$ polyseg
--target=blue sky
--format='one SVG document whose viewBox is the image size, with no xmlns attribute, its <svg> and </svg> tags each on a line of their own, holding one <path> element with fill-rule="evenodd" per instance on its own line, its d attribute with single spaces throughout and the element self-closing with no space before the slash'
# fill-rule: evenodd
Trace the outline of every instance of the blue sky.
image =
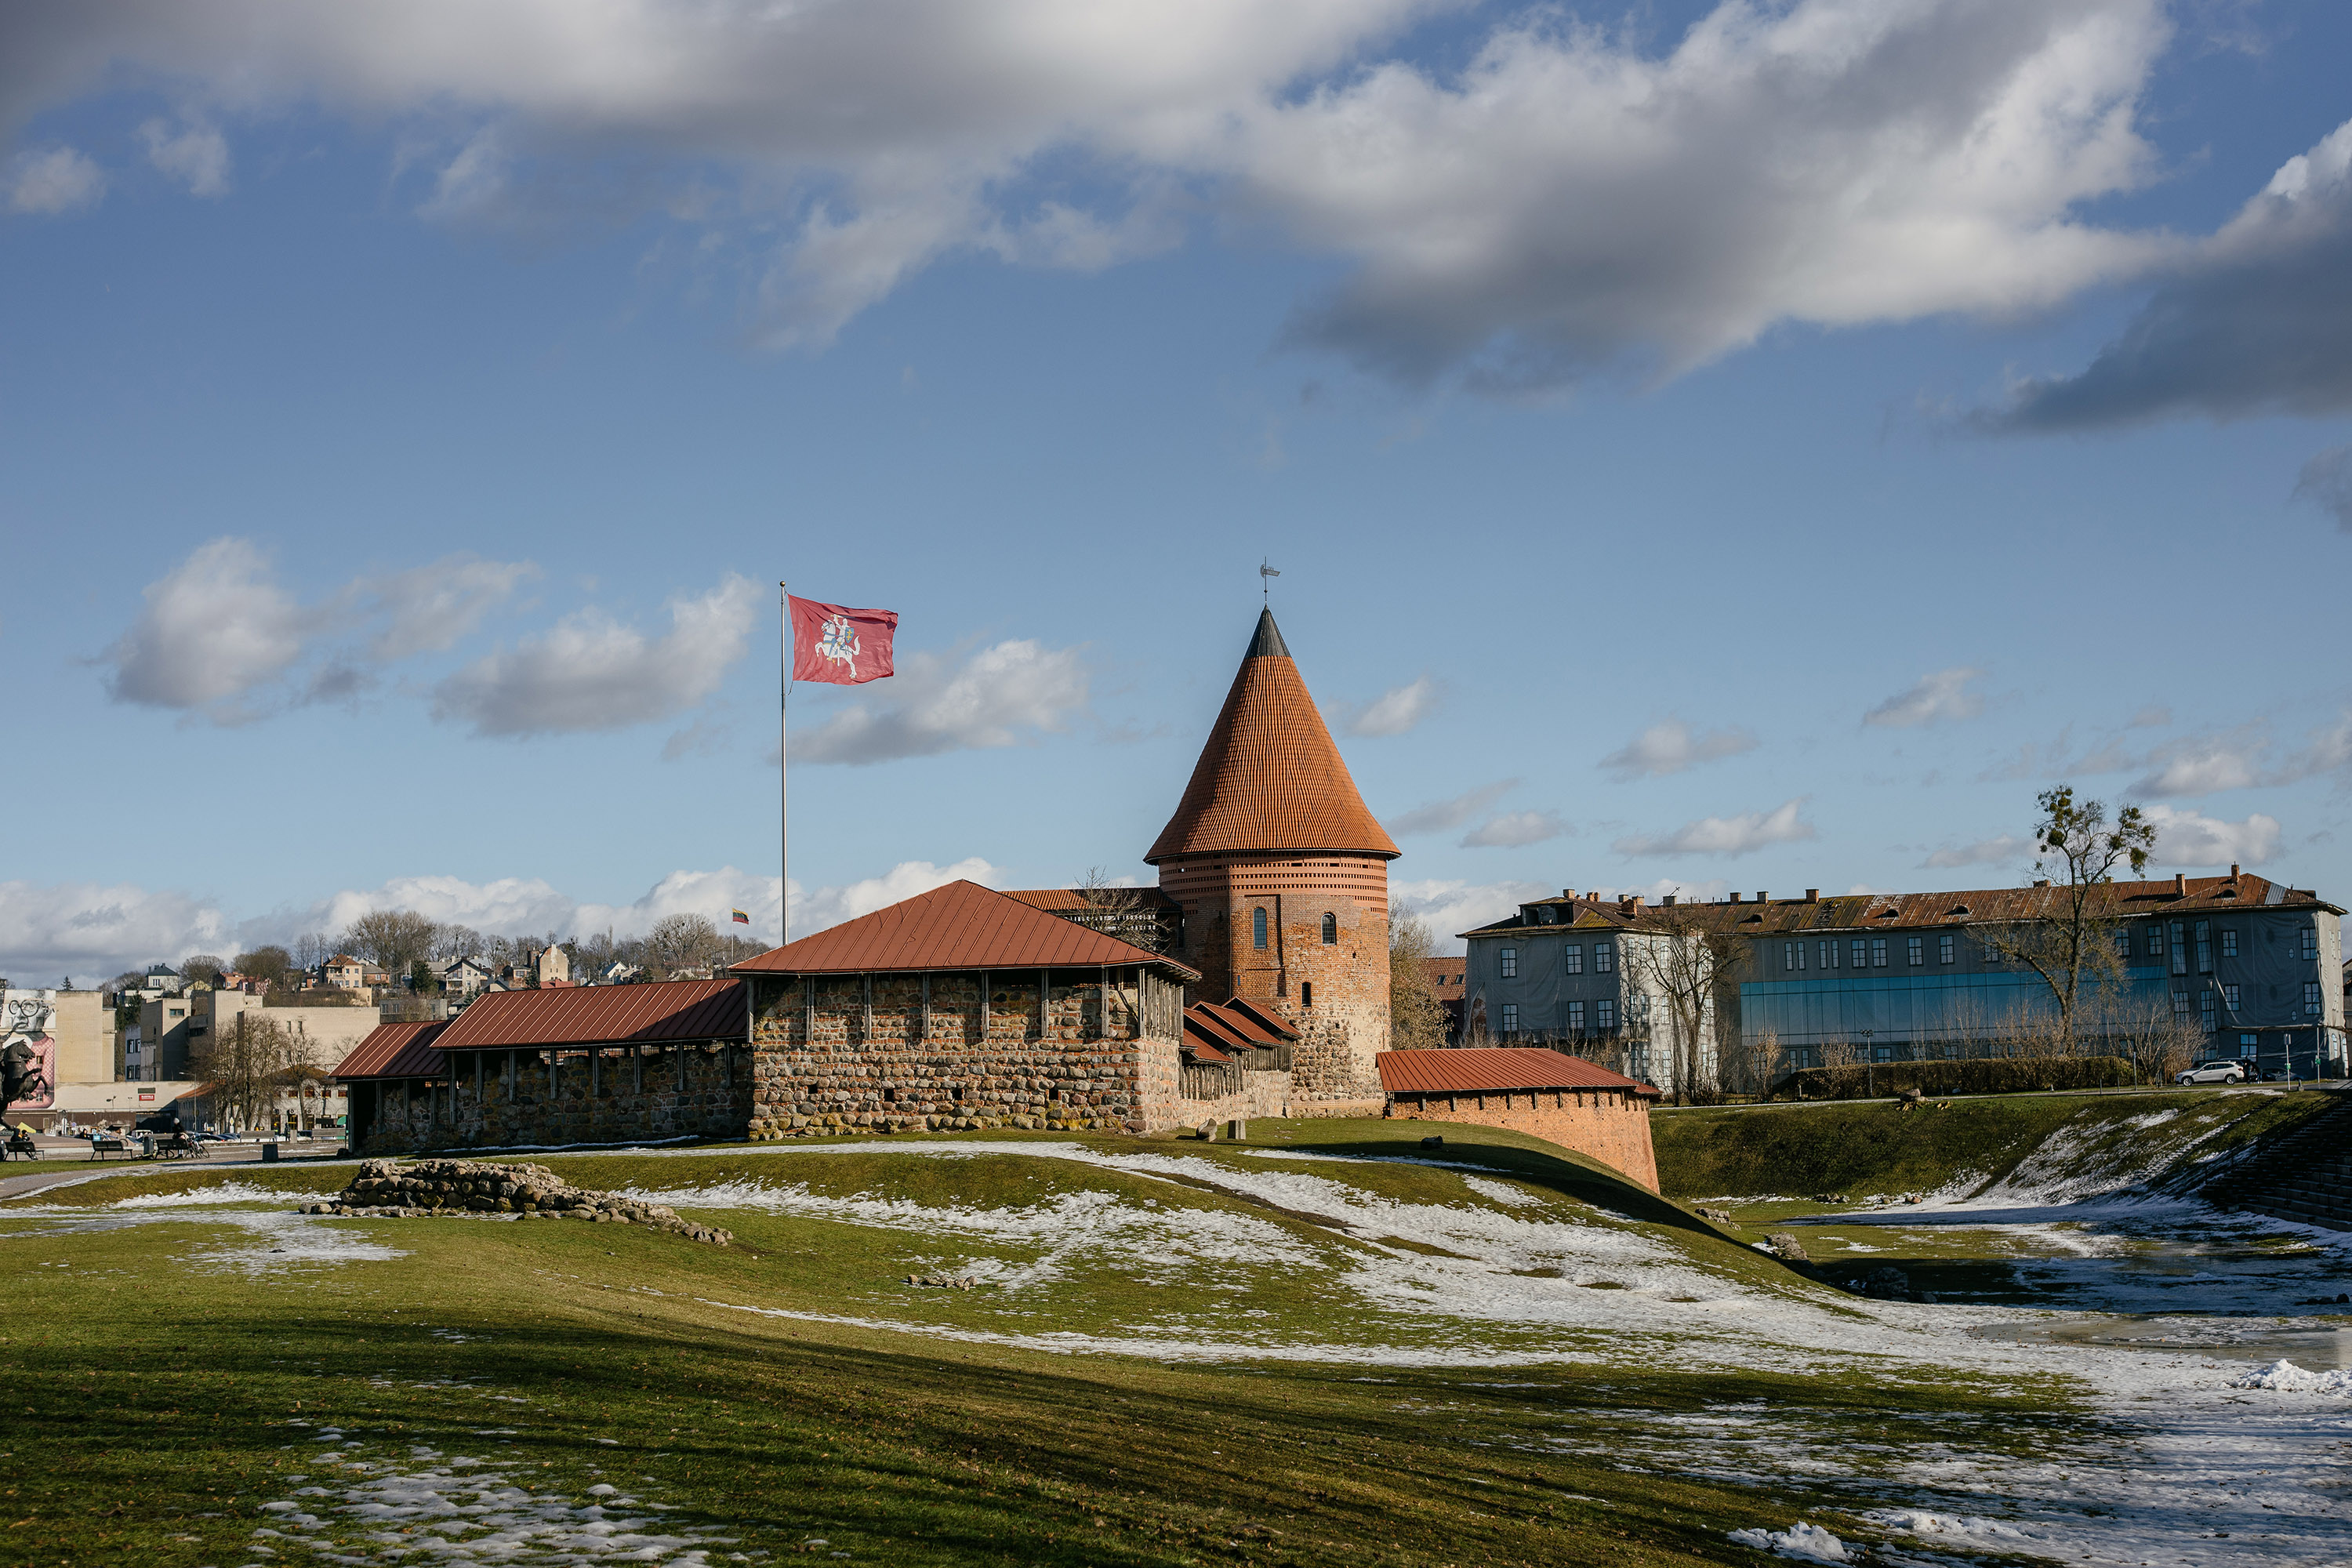
<svg viewBox="0 0 2352 1568">
<path fill-rule="evenodd" d="M 2352 13 L 2330 5 L 1967 0 L 1543 8 L 1381 0 L 1084 7 L 1049 0 L 803 7 L 289 5 L 180 0 L 19 11 L 0 25 L 1 517 L 11 549 L 0 648 L 17 742 L 0 881 L 0 973 L 28 984 L 335 927 L 369 907 L 404 903 L 491 931 L 638 928 L 676 909 L 776 916 L 774 586 L 901 613 L 899 678 L 851 690 L 795 689 L 793 872 L 800 931 L 961 873 L 1014 887 L 1143 868 L 1247 637 L 1269 557 L 1276 614 L 1372 807 L 1400 836 L 1400 895 L 1451 932 L 1538 889 L 1910 889 L 2013 882 L 2036 792 L 2058 781 L 2159 814 L 2163 871 L 2239 862 L 2340 899 L 2351 882 L 2352 700 L 2336 636 L 2352 522 Z"/>
</svg>

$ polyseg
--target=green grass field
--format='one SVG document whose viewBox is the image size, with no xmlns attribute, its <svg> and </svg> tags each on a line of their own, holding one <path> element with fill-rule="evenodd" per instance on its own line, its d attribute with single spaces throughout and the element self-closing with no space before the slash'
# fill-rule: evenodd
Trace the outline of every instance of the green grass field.
<svg viewBox="0 0 2352 1568">
<path fill-rule="evenodd" d="M 1856 1489 L 1916 1444 L 2040 1464 L 2095 1451 L 2103 1428 L 2059 1376 L 1970 1372 L 1895 1336 L 1854 1305 L 1599 1169 L 1510 1133 L 1449 1129 L 1444 1167 L 1417 1162 L 1419 1125 L 1261 1122 L 1252 1148 L 1108 1139 L 869 1140 L 854 1145 L 547 1159 L 574 1183 L 650 1193 L 737 1233 L 724 1250 L 624 1226 L 300 1217 L 292 1197 L 338 1186 L 350 1167 L 128 1171 L 0 1207 L 8 1562 L 214 1565 L 469 1561 L 718 1563 L 801 1554 L 872 1563 L 1757 1563 L 1727 1531 L 1809 1519 L 1867 1535 Z M 1693 1422 L 1746 1428 L 1769 1410 L 1773 1430 L 1843 1457 L 1758 1474 L 1680 1461 Z M 970 1273 L 971 1291 L 909 1288 L 906 1274 Z"/>
</svg>

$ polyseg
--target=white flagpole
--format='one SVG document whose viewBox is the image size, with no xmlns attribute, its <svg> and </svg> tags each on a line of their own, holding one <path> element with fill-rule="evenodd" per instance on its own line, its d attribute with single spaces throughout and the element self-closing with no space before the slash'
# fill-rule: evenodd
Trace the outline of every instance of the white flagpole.
<svg viewBox="0 0 2352 1568">
<path fill-rule="evenodd" d="M 792 657 L 789 599 L 785 583 L 780 580 L 780 775 L 779 796 L 780 822 L 780 945 L 789 942 L 789 883 L 787 759 L 788 724 L 788 702 Z"/>
<path fill-rule="evenodd" d="M 793 941 L 793 826 L 784 781 L 791 773 L 782 750 L 791 739 L 791 706 L 793 702 L 793 597 L 776 582 L 776 651 L 782 678 L 776 700 L 776 867 L 782 877 L 776 883 L 776 946 Z"/>
</svg>

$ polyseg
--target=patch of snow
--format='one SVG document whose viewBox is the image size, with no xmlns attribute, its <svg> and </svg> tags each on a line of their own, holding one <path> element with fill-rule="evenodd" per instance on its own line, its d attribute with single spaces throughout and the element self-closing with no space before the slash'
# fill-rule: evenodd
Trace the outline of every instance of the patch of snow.
<svg viewBox="0 0 2352 1568">
<path fill-rule="evenodd" d="M 1933 1536 L 1950 1541 L 2002 1549 L 2002 1542 L 2034 1540 L 2025 1531 L 1998 1521 L 1979 1517 L 1961 1517 L 1916 1510 L 1874 1510 L 1863 1517 L 1881 1527 L 1923 1536 Z"/>
<path fill-rule="evenodd" d="M 2352 1369 L 2336 1369 L 2325 1372 L 2306 1371 L 2284 1358 L 2232 1380 L 2231 1387 L 2331 1395 L 2352 1395 Z"/>
<path fill-rule="evenodd" d="M 1828 1531 L 1806 1522 L 1799 1522 L 1784 1532 L 1750 1528 L 1729 1532 L 1728 1537 L 1734 1542 L 1796 1560 L 1827 1563 L 1849 1563 L 1858 1561 L 1848 1553 L 1841 1539 Z"/>
</svg>

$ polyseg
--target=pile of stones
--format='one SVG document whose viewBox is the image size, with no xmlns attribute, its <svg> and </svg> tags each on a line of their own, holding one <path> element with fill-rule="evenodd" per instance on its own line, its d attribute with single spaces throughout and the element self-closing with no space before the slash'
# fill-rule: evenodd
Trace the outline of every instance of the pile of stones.
<svg viewBox="0 0 2352 1568">
<path fill-rule="evenodd" d="M 390 1160 L 366 1161 L 343 1193 L 332 1199 L 302 1205 L 302 1213 L 373 1217 L 461 1217 L 503 1214 L 538 1219 L 566 1218 L 596 1223 L 632 1224 L 671 1232 L 719 1247 L 731 1244 L 731 1232 L 687 1221 L 670 1207 L 573 1187 L 546 1167 L 534 1164 L 434 1159 L 404 1163 Z"/>
</svg>

